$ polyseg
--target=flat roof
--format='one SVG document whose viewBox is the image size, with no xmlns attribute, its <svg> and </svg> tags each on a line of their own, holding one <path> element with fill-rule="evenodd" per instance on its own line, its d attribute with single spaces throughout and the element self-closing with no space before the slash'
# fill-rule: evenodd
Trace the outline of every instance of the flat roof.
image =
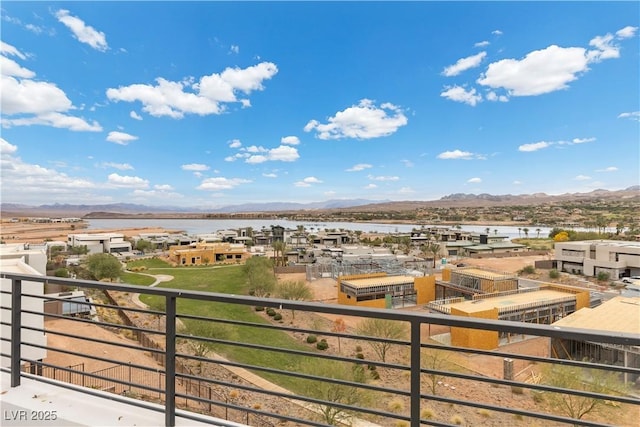
<svg viewBox="0 0 640 427">
<path fill-rule="evenodd" d="M 558 290 L 546 289 L 542 289 L 537 291 L 485 298 L 481 299 L 465 301 L 451 304 L 446 304 L 447 307 L 457 309 L 467 313 L 481 312 L 495 308 L 499 310 L 528 304 L 532 304 L 533 306 L 540 305 L 564 298 L 575 298 L 575 294 L 568 292 L 563 292 Z"/>
<path fill-rule="evenodd" d="M 583 329 L 602 330 L 616 332 L 632 333 L 636 334 L 640 333 L 640 297 L 627 297 L 617 296 L 594 308 L 583 308 L 552 324 L 555 326 L 574 327 Z"/>
<path fill-rule="evenodd" d="M 480 278 L 495 279 L 501 279 L 506 277 L 513 278 L 517 277 L 513 274 L 507 273 L 501 273 L 472 267 L 470 268 L 452 269 L 452 273 L 464 274 Z"/>
<path fill-rule="evenodd" d="M 405 284 L 410 283 L 414 284 L 414 277 L 406 275 L 401 275 L 397 276 L 388 276 L 365 278 L 359 279 L 341 280 L 341 283 L 351 286 L 358 289 L 371 287 L 376 286 L 388 286 Z"/>
</svg>

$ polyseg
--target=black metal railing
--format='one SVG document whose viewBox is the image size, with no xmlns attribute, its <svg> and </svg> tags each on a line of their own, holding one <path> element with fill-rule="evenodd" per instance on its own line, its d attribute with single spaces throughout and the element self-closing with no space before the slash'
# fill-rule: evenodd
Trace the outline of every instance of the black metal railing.
<svg viewBox="0 0 640 427">
<path fill-rule="evenodd" d="M 537 422 L 577 425 L 610 425 L 612 420 L 636 419 L 640 406 L 638 383 L 640 375 L 640 335 L 564 328 L 546 325 L 451 316 L 431 313 L 424 309 L 388 310 L 99 282 L 0 272 L 3 283 L 2 297 L 3 319 L 3 328 L 10 327 L 10 353 L 1 356 L 10 359 L 11 388 L 20 386 L 21 376 L 76 389 L 96 396 L 95 389 L 112 391 L 114 399 L 156 411 L 161 402 L 167 426 L 174 426 L 176 415 L 197 420 L 201 413 L 250 425 L 271 426 L 288 423 L 317 426 L 364 421 L 374 424 L 402 426 L 476 424 L 493 417 L 500 426 L 535 418 Z M 28 309 L 23 303 L 29 299 L 42 299 L 43 284 L 54 284 L 107 295 L 104 302 L 91 303 L 102 315 L 96 319 L 74 317 Z M 25 342 L 22 331 L 33 331 L 99 346 L 113 346 L 115 353 L 135 352 L 156 361 L 157 367 L 98 354 L 90 355 L 73 346 L 69 348 Z M 449 327 L 470 333 L 492 331 L 513 337 L 519 346 L 489 350 L 451 346 L 431 338 L 445 336 Z M 108 367 L 93 369 L 51 364 L 48 360 L 32 360 L 21 354 L 21 344 Z M 568 358 L 550 357 L 554 342 L 584 343 L 593 354 L 590 361 Z M 561 410 L 555 403 L 579 399 L 615 412 L 617 416 L 597 415 L 595 411 Z M 135 294 L 149 295 L 156 299 L 151 309 L 118 302 L 120 296 Z M 77 331 L 82 326 L 104 328 L 128 336 L 126 340 L 87 335 Z M 236 318 L 224 310 L 230 306 L 244 306 L 255 319 Z M 257 311 L 264 307 L 288 314 L 288 324 Z M 46 376 L 53 368 L 53 372 L 69 372 L 67 385 Z M 25 316 L 46 316 L 41 327 L 23 322 Z M 185 306 L 195 301 L 207 314 L 189 312 Z M 568 371 L 578 383 L 555 381 Z M 32 373 L 23 372 L 21 366 L 33 366 Z M 54 322 L 73 323 L 70 329 Z M 325 342 L 321 347 L 310 336 Z M 299 320 L 306 315 L 316 320 Z M 321 350 L 329 344 L 332 351 Z"/>
</svg>

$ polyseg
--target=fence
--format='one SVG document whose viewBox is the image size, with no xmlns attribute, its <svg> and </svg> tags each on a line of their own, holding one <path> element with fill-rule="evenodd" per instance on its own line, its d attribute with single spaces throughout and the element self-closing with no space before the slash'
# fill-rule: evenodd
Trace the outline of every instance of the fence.
<svg viewBox="0 0 640 427">
<path fill-rule="evenodd" d="M 381 425 L 456 425 L 452 418 L 439 418 L 453 407 L 464 414 L 468 424 L 482 424 L 489 417 L 496 423 L 508 424 L 519 418 L 526 424 L 553 423 L 592 426 L 605 425 L 611 421 L 636 420 L 640 399 L 629 392 L 583 388 L 589 377 L 574 385 L 515 380 L 499 375 L 482 375 L 471 369 L 459 370 L 459 360 L 471 360 L 479 356 L 501 364 L 505 357 L 536 366 L 568 367 L 577 372 L 596 370 L 616 376 L 625 374 L 633 384 L 640 376 L 640 362 L 631 358 L 632 363 L 619 366 L 596 362 L 560 359 L 520 352 L 491 351 L 435 344 L 423 336 L 427 327 L 475 329 L 541 337 L 548 340 L 563 339 L 614 347 L 630 355 L 640 347 L 640 335 L 584 330 L 498 320 L 478 319 L 412 311 L 374 309 L 171 289 L 167 289 L 7 273 L 1 272 L 0 277 L 10 282 L 11 291 L 3 284 L 2 309 L 11 314 L 2 320 L 3 329 L 10 329 L 10 352 L 1 354 L 10 361 L 11 387 L 19 387 L 22 375 L 46 382 L 46 378 L 19 372 L 20 363 L 35 363 L 21 354 L 22 332 L 28 330 L 51 334 L 62 334 L 93 343 L 113 343 L 99 338 L 57 331 L 22 323 L 24 315 L 35 316 L 44 314 L 22 307 L 23 298 L 38 298 L 37 294 L 24 291 L 23 282 L 30 284 L 52 282 L 73 287 L 154 295 L 164 302 L 163 309 L 122 308 L 114 304 L 94 303 L 95 307 L 161 317 L 165 320 L 160 330 L 75 318 L 70 321 L 123 330 L 143 336 L 160 337 L 161 346 L 117 344 L 123 349 L 161 355 L 164 365 L 158 385 L 156 376 L 148 379 L 153 385 L 143 384 L 134 372 L 145 367 L 131 363 L 131 370 L 121 368 L 82 374 L 88 378 L 107 379 L 121 386 L 161 394 L 166 426 L 175 426 L 176 408 L 181 401 L 196 402 L 205 410 L 217 408 L 227 412 L 243 413 L 246 425 L 257 425 L 262 418 L 274 424 L 319 426 L 340 422 L 364 420 Z M 251 313 L 257 305 L 289 312 L 315 314 L 353 319 L 383 321 L 402 326 L 407 335 L 387 336 L 373 332 L 356 334 L 349 331 L 329 331 L 311 323 L 306 328 L 286 323 L 242 320 L 221 314 L 230 307 L 244 307 Z M 612 418 L 577 418 L 531 402 L 538 395 L 583 398 L 613 404 L 625 410 Z M 203 321 L 250 333 L 234 339 L 213 335 L 190 335 L 175 329 L 179 321 Z M 185 352 L 178 344 L 184 340 L 207 343 L 236 356 L 228 360 Z M 367 348 L 356 352 L 322 351 L 300 340 L 313 334 L 325 338 L 333 349 L 348 341 Z M 207 376 L 186 369 L 191 361 L 224 370 Z M 228 370 L 243 369 L 262 380 L 254 383 L 240 378 L 229 380 Z M 177 309 L 190 301 L 206 309 L 207 316 L 190 314 Z M 523 401 L 513 396 L 506 402 L 497 402 L 496 395 L 509 389 L 522 391 Z M 456 367 L 437 363 L 441 354 L 456 360 Z M 154 410 L 143 401 L 130 402 L 115 395 L 113 399 Z M 281 355 L 284 363 L 270 364 L 275 355 Z M 82 355 L 72 349 L 55 349 L 71 355 Z M 99 361 L 111 361 L 105 357 L 83 355 Z M 298 339 L 297 343 L 285 341 L 284 336 Z M 288 384 L 288 390 L 273 384 Z M 59 365 L 58 370 L 75 371 Z M 462 389 L 476 390 L 459 394 Z M 215 393 L 222 386 L 226 392 Z"/>
</svg>

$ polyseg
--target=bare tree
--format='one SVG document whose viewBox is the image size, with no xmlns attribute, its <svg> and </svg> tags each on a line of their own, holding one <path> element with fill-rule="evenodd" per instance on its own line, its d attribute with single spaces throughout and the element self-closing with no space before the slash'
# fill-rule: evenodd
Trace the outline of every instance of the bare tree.
<svg viewBox="0 0 640 427">
<path fill-rule="evenodd" d="M 380 338 L 384 338 L 382 340 L 370 341 L 367 342 L 384 363 L 385 362 L 387 353 L 394 344 L 387 340 L 397 340 L 405 338 L 407 334 L 407 329 L 404 323 L 397 321 L 375 318 L 369 318 L 361 322 L 357 327 L 358 335 Z"/>
<path fill-rule="evenodd" d="M 599 369 L 586 369 L 573 366 L 554 364 L 547 367 L 542 374 L 542 382 L 552 386 L 571 390 L 591 392 L 601 394 L 614 394 L 619 395 L 625 392 L 625 386 L 619 378 L 616 372 Z M 550 392 L 545 394 L 545 400 L 552 410 L 575 419 L 579 420 L 588 414 L 594 414 L 604 412 L 608 407 L 606 398 L 591 396 L 579 396 L 574 394 Z"/>
</svg>

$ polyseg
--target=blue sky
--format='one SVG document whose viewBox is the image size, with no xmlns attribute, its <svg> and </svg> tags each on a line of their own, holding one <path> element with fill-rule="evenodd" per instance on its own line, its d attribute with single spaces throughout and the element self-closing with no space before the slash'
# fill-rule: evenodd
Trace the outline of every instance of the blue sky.
<svg viewBox="0 0 640 427">
<path fill-rule="evenodd" d="M 2 202 L 37 205 L 50 203 L 95 204 L 124 202 L 150 205 L 210 208 L 253 202 L 314 202 L 332 199 L 433 200 L 452 193 L 512 194 L 586 192 L 599 188 L 614 190 L 640 184 L 640 50 L 639 45 L 640 3 L 636 2 L 299 2 L 5 2 L 1 4 Z"/>
</svg>

